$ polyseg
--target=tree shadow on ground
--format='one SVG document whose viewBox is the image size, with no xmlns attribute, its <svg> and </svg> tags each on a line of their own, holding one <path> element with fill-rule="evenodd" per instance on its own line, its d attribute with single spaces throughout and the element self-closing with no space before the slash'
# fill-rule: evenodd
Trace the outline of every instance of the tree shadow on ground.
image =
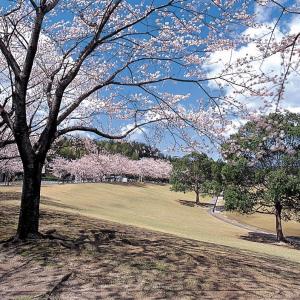
<svg viewBox="0 0 300 300">
<path fill-rule="evenodd" d="M 300 250 L 300 238 L 298 237 L 287 236 L 286 238 L 290 243 L 291 244 L 285 243 L 278 243 L 277 239 L 275 234 L 271 234 L 259 232 L 250 232 L 246 235 L 244 235 L 240 236 L 241 239 L 249 241 L 267 244 L 271 244 L 279 246 L 283 246 L 293 248 L 299 250 Z"/>
<path fill-rule="evenodd" d="M 80 211 L 82 210 L 78 208 L 74 208 L 74 206 L 68 205 L 65 204 L 57 200 L 57 201 L 53 199 L 46 197 L 41 197 L 41 199 L 40 203 L 47 206 L 52 207 L 50 206 L 54 207 L 67 209 L 71 209 L 73 211 Z"/>
<path fill-rule="evenodd" d="M 298 243 L 300 244 L 300 237 L 298 236 L 287 236 L 287 238 L 293 240 Z"/>
<path fill-rule="evenodd" d="M 75 208 L 72 206 L 67 205 L 62 203 L 58 200 L 53 199 L 49 197 L 42 196 L 41 199 L 41 204 L 49 206 L 68 209 L 72 209 L 74 211 L 80 211 L 80 209 Z M 3 202 L 10 201 L 20 201 L 22 193 L 20 192 L 10 192 L 4 191 L 6 192 L 0 192 L 0 201 L 5 201 Z"/>
<path fill-rule="evenodd" d="M 300 297 L 300 264 L 265 255 L 257 254 L 228 247 L 185 239 L 170 235 L 118 224 L 55 211 L 41 210 L 41 231 L 46 238 L 40 240 L 14 243 L 5 243 L 0 246 L 0 298 L 5 299 L 14 299 L 21 296 L 37 296 L 41 299 L 101 299 L 105 298 L 116 299 L 172 299 L 176 298 L 195 299 L 205 298 L 214 299 L 260 299 Z M 13 233 L 15 227 L 7 221 L 13 219 L 16 224 L 18 210 L 16 206 L 1 206 L 0 215 L 0 239 Z"/>
<path fill-rule="evenodd" d="M 196 207 L 209 208 L 214 206 L 213 204 L 209 203 L 201 203 L 201 202 L 198 204 L 197 205 L 195 201 L 185 200 L 178 200 L 176 201 L 182 205 L 192 207 Z"/>
<path fill-rule="evenodd" d="M 225 212 L 225 206 L 223 205 L 217 205 L 215 209 L 215 211 L 220 212 Z"/>
<path fill-rule="evenodd" d="M 0 192 L 0 201 L 5 201 L 16 200 L 20 200 L 21 198 L 21 194 L 22 196 L 21 192 L 6 191 L 4 192 Z"/>
</svg>

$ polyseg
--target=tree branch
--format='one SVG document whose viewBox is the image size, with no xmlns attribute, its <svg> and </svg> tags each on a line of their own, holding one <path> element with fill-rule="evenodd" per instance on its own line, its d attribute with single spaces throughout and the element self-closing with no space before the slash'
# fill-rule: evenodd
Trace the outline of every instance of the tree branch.
<svg viewBox="0 0 300 300">
<path fill-rule="evenodd" d="M 6 46 L 1 37 L 0 39 L 0 49 L 5 58 L 6 58 L 7 62 L 13 71 L 15 76 L 18 78 L 21 70 L 17 62 L 11 53 Z"/>
<path fill-rule="evenodd" d="M 119 135 L 112 135 L 101 131 L 96 128 L 81 126 L 73 126 L 63 129 L 57 131 L 56 137 L 58 137 L 67 133 L 75 131 L 80 131 L 91 132 L 108 139 L 122 139 L 126 137 L 135 130 L 146 125 L 164 120 L 167 118 L 161 118 L 159 119 L 144 122 L 139 124 L 136 124 L 130 129 L 124 133 Z"/>
</svg>

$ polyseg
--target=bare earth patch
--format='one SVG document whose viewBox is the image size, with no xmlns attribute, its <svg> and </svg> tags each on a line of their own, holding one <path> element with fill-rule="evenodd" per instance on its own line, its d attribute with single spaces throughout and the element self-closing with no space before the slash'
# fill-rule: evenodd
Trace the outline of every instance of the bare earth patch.
<svg viewBox="0 0 300 300">
<path fill-rule="evenodd" d="M 265 298 L 300 299 L 300 264 L 265 255 L 256 254 L 252 252 L 241 251 L 228 247 L 181 238 L 169 235 L 118 224 L 50 210 L 43 210 L 41 216 L 41 232 L 49 231 L 49 238 L 35 242 L 17 243 L 1 243 L 0 248 L 0 299 L 146 299 L 201 299 L 259 299 Z M 0 205 L 0 239 L 4 240 L 14 233 L 18 211 L 15 205 Z"/>
</svg>

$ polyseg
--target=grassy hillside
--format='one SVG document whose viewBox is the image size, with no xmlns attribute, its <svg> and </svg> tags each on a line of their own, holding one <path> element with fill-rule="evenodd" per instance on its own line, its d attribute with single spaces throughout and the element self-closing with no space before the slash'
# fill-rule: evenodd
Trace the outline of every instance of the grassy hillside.
<svg viewBox="0 0 300 300">
<path fill-rule="evenodd" d="M 267 237 L 263 237 L 254 235 L 245 229 L 239 228 L 210 216 L 207 212 L 207 205 L 201 208 L 193 206 L 194 202 L 194 195 L 191 193 L 187 194 L 171 192 L 168 186 L 149 185 L 135 186 L 128 186 L 108 184 L 77 184 L 75 185 L 52 185 L 43 187 L 42 192 L 43 197 L 42 206 L 66 211 L 79 213 L 86 216 L 94 217 L 130 225 L 134 225 L 145 228 L 174 234 L 178 236 L 190 238 L 201 241 L 234 247 L 283 257 L 291 260 L 300 262 L 300 251 L 271 244 Z M 15 190 L 18 188 L 4 188 L 3 186 L 2 190 Z M 209 199 L 206 198 L 204 202 L 208 203 Z M 287 225 L 286 231 L 289 230 Z"/>
<path fill-rule="evenodd" d="M 240 214 L 235 212 L 226 212 L 226 215 L 230 218 L 248 225 L 257 227 L 267 231 L 275 233 L 276 232 L 275 227 L 275 215 L 271 214 L 256 213 L 249 215 Z M 284 234 L 287 236 L 293 236 L 300 237 L 300 223 L 295 221 L 291 221 L 285 222 L 283 220 L 283 224 Z"/>
</svg>

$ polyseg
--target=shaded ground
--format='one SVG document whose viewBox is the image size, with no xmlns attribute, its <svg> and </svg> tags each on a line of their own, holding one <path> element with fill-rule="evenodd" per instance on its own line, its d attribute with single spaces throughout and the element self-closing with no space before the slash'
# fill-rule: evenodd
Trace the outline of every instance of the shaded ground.
<svg viewBox="0 0 300 300">
<path fill-rule="evenodd" d="M 34 243 L 30 242 L 13 244 L 9 243 L 0 245 L 0 299 L 150 299 L 263 299 L 300 299 L 300 264 L 265 255 L 260 255 L 223 246 L 191 240 L 129 226 L 124 226 L 116 223 L 88 218 L 73 214 L 42 209 L 41 218 L 41 231 L 45 233 L 50 230 L 55 240 L 47 239 Z M 16 226 L 17 206 L 0 204 L 0 239 L 3 240 L 13 234 Z"/>
<path fill-rule="evenodd" d="M 295 249 L 300 250 L 300 237 L 298 236 L 285 236 L 286 240 L 287 238 L 288 243 L 278 243 L 277 240 L 276 234 L 265 231 L 252 225 L 248 225 L 240 222 L 235 219 L 228 218 L 227 216 L 222 214 L 218 212 L 213 212 L 211 208 L 210 207 L 209 212 L 209 213 L 215 217 L 229 224 L 231 224 L 238 227 L 247 229 L 250 231 L 246 234 L 240 236 L 241 239 L 258 243 L 276 245 L 278 246 L 291 248 Z"/>
<path fill-rule="evenodd" d="M 198 204 L 194 201 L 186 200 L 178 200 L 179 203 L 184 206 L 193 207 L 195 207 L 210 208 L 214 205 L 210 203 L 204 203 L 206 202 L 202 203 L 202 202 Z"/>
</svg>

